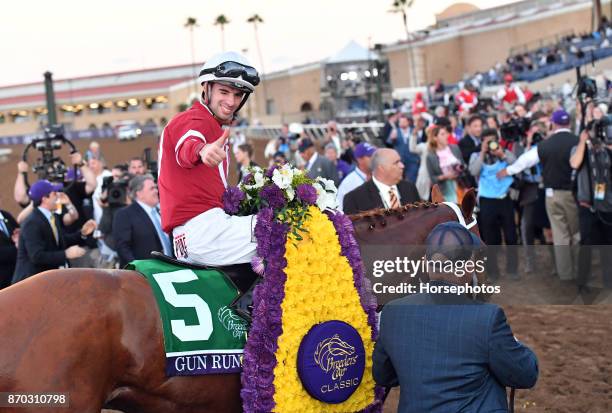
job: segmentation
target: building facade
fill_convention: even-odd
[[[527,0],[492,9],[480,10],[466,3],[455,4],[437,16],[437,23],[429,29],[414,34],[412,40],[379,46],[373,51],[352,43],[331,58],[264,75],[260,86],[241,112],[253,122],[267,125],[309,120],[324,121],[331,117],[350,118],[351,113],[370,116],[380,100],[389,103],[392,91],[426,85],[441,79],[446,83],[458,82],[464,75],[487,70],[498,62],[504,62],[510,54],[523,50],[530,50],[555,41],[572,32],[577,34],[591,31],[592,0]],[[58,121],[69,129],[78,130],[109,128],[121,121],[133,121],[143,125],[163,126],[173,115],[187,107],[190,101],[200,93],[200,87],[194,83],[200,66],[184,65],[60,80],[55,81]],[[42,80],[38,83],[0,87],[0,137],[36,134],[46,122],[45,92]]]

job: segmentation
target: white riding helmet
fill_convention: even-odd
[[[198,81],[201,84],[208,82],[220,82],[236,88],[248,93],[252,93],[260,81],[258,72],[248,61],[244,56],[238,53],[230,51],[217,54],[213,56],[204,63],[199,74]]]

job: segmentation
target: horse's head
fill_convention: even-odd
[[[461,204],[458,209],[461,213],[460,214],[454,209],[450,203],[446,203],[455,213],[457,220],[465,226],[472,232],[480,238],[479,230],[476,219],[473,215],[476,204],[476,197],[474,189],[472,188],[466,191],[462,200]],[[444,203],[444,198],[437,184],[434,184],[431,191],[432,197],[432,202],[437,203]]]

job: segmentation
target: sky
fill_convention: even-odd
[[[225,28],[225,50],[246,50],[246,55],[254,66],[261,70],[252,24],[245,21],[256,12],[265,20],[258,28],[265,73],[300,64],[319,61],[340,51],[349,41],[354,40],[366,47],[378,43],[392,43],[405,38],[401,15],[390,13],[392,0],[176,0],[172,1],[116,0],[95,1],[87,0],[7,1],[0,15],[0,86],[42,81],[44,71],[51,71],[55,80],[75,77],[191,63],[190,33],[183,26],[189,16],[196,18],[199,25],[194,31],[195,60],[198,64],[222,49],[221,30],[212,24],[218,15],[223,14],[231,21]],[[416,0],[407,17],[410,30],[423,29],[435,22],[435,15],[457,1],[450,0]],[[477,7],[486,8],[511,3],[517,0],[468,0]]]

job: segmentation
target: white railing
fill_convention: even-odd
[[[378,138],[380,130],[383,126],[383,123],[377,122],[371,122],[367,123],[337,124],[337,129],[341,137],[345,137],[351,133],[362,134],[363,138],[368,141],[373,142]],[[243,127],[242,132],[248,137],[254,139],[272,139],[281,136],[282,125],[278,125],[260,126],[255,126]],[[307,124],[302,126],[303,130],[303,134],[314,140],[318,140],[323,138],[328,130],[326,124]]]

